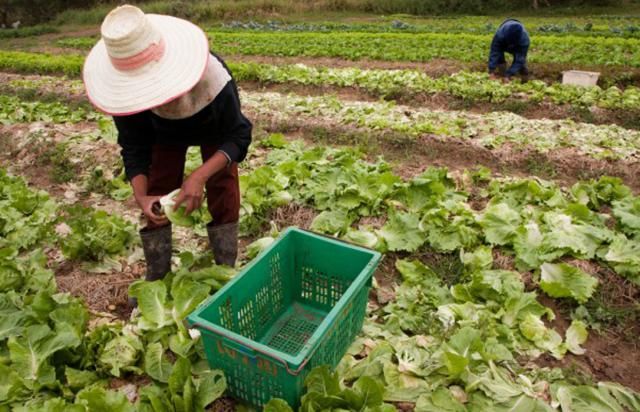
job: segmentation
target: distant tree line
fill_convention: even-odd
[[[106,1],[94,0],[0,0],[0,26],[11,28],[12,26],[16,27],[18,21],[21,26],[44,23],[53,19],[60,12],[72,8],[81,8],[92,7],[98,3],[106,3]]]
[[[175,14],[184,14],[188,17],[190,8],[202,10],[208,3],[218,8],[228,2],[239,15],[238,8],[239,3],[246,4],[247,9],[261,9],[284,14],[299,11],[343,10],[379,13],[402,13],[420,15],[440,15],[450,13],[491,13],[530,8],[535,10],[553,6],[571,5],[576,6],[621,6],[627,3],[640,0],[477,0],[190,0],[163,1],[151,0],[130,0],[131,3],[153,2],[155,9],[177,10]],[[71,9],[87,9],[100,5],[114,5],[127,2],[122,0],[0,0],[0,26],[9,28],[18,24],[23,26],[44,23],[54,19],[58,13]]]
[[[367,12],[404,13],[422,15],[456,13],[479,14],[501,12],[518,11],[529,8],[535,10],[553,6],[614,6],[634,2],[634,0],[506,0],[392,0],[361,0]],[[333,0],[337,2],[350,3],[350,0]]]

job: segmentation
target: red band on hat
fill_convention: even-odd
[[[133,70],[143,66],[151,62],[160,60],[164,54],[165,48],[165,44],[162,38],[159,43],[152,43],[144,50],[132,56],[124,58],[117,58],[110,56],[110,59],[114,67],[119,70],[126,71]]]

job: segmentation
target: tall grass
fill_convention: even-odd
[[[312,0],[308,1],[282,0],[198,0],[188,1],[182,0],[170,1],[163,0],[146,2],[136,1],[130,2],[139,6],[147,13],[167,14],[199,22],[206,22],[227,19],[249,19],[259,17],[303,13],[323,10],[328,11],[338,11],[347,10],[340,5],[344,1],[352,2],[361,0]],[[70,9],[59,14],[55,20],[55,24],[99,24],[107,13],[116,5],[112,4],[104,4],[88,9]]]

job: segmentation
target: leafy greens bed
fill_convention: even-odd
[[[303,124],[307,127],[314,124],[347,125],[368,133],[391,134],[414,137],[430,134],[446,137],[468,139],[482,147],[495,148],[505,144],[510,144],[516,147],[531,147],[543,153],[563,147],[572,148],[585,155],[597,158],[631,160],[637,158],[640,144],[637,131],[625,129],[615,125],[596,125],[565,120],[527,119],[513,113],[495,112],[481,115],[460,111],[446,111],[418,109],[389,102],[374,102],[346,101],[332,96],[306,97],[269,92],[264,93],[246,92],[242,94],[243,104],[273,122]]]
[[[567,104],[587,108],[595,106],[610,109],[636,109],[640,100],[640,91],[634,87],[629,87],[623,91],[614,86],[608,89],[576,87],[559,83],[548,85],[538,80],[525,83],[516,82],[506,83],[496,80],[490,80],[488,74],[475,72],[459,72],[450,76],[435,78],[416,70],[385,70],[350,68],[314,68],[301,64],[280,66],[250,63],[230,63],[229,66],[237,79],[277,83],[296,83],[306,85],[331,85],[341,87],[357,87],[383,97],[392,96],[409,96],[419,93],[441,93],[471,101],[487,101],[495,103],[503,102],[510,98],[539,102],[546,100],[556,104]]]
[[[0,410],[35,411],[93,411],[97,410],[128,411],[201,410],[224,393],[226,381],[220,372],[207,370],[201,349],[189,335],[181,321],[199,302],[231,278],[233,270],[212,265],[209,260],[186,253],[181,256],[181,266],[163,282],[138,282],[132,286],[132,294],[138,298],[140,310],[129,323],[115,322],[100,317],[92,319],[85,305],[78,299],[66,293],[58,293],[53,272],[47,266],[46,251],[53,247],[56,239],[57,206],[46,193],[28,188],[22,180],[8,175],[3,170],[0,174],[0,202],[2,209],[0,216],[0,332]],[[86,258],[77,249],[90,246],[92,252],[118,253],[131,240],[124,237],[119,218],[85,210],[71,210],[64,220],[71,223],[72,233],[60,239],[63,251],[72,258]],[[126,389],[115,391],[108,388],[110,378],[144,374],[150,378],[135,395],[135,404]],[[176,361],[170,364],[163,352],[170,347]],[[86,244],[88,238],[92,241],[111,241],[114,245]],[[83,242],[67,236],[85,236]],[[78,212],[83,217],[72,217]]]
[[[582,108],[599,107],[607,109],[636,110],[640,99],[640,93],[636,87],[629,87],[624,90],[614,87],[603,89],[598,87],[584,88],[556,83],[549,85],[541,81],[533,81],[526,83],[513,82],[507,84],[494,80],[490,80],[487,74],[476,72],[460,72],[452,75],[434,78],[415,70],[386,70],[351,68],[319,68],[309,67],[302,64],[290,65],[275,65],[251,63],[238,63],[231,61],[228,64],[236,79],[276,83],[296,83],[306,85],[330,85],[340,87],[357,87],[382,97],[409,96],[420,93],[434,94],[439,93],[471,101],[499,103],[512,99],[528,101],[535,103],[546,101],[556,104],[567,104]],[[82,66],[82,59],[78,60],[73,56],[61,66],[48,55],[22,52],[0,51],[0,68],[30,73],[52,73],[61,72],[73,75],[79,74]],[[30,81],[15,81],[10,85],[16,88],[31,87]],[[81,84],[75,83],[74,88],[82,87]],[[46,79],[40,83],[46,86]]]
[[[263,23],[251,20],[247,22],[235,21],[224,23],[217,27],[212,27],[210,31],[222,31],[235,32],[239,31],[268,32],[276,31],[285,32],[363,32],[376,33],[380,32],[417,33],[460,33],[493,34],[503,21],[502,17],[472,16],[459,16],[455,18],[440,17],[413,19],[403,15],[401,21],[395,16],[382,17],[383,21],[368,23],[321,22],[303,23],[287,23],[273,20]],[[541,35],[548,35],[555,36],[568,35],[620,37],[638,37],[640,29],[637,17],[623,16],[590,16],[586,18],[541,17],[543,18],[528,17],[521,20],[531,34],[536,38]]]
[[[544,154],[558,148],[573,148],[582,154],[598,159],[617,159],[632,160],[637,159],[640,148],[640,132],[613,125],[596,125],[568,120],[528,119],[509,112],[495,112],[481,115],[460,111],[446,111],[418,109],[389,102],[344,101],[332,96],[307,97],[270,92],[243,92],[241,96],[246,108],[272,122],[295,123],[303,125],[346,125],[367,133],[388,134],[416,137],[428,134],[469,140],[482,147],[496,148],[506,144],[524,148],[531,147]],[[86,121],[97,121],[101,131],[106,134],[112,133],[114,128],[110,119],[103,115],[81,108],[73,109],[60,102],[53,103],[27,102],[15,97],[0,95],[0,100],[7,103],[0,108],[0,122],[7,124],[36,121],[49,121],[60,123]]]
[[[560,370],[523,367],[519,359],[534,359],[545,353],[561,360],[567,353],[584,354],[590,319],[584,304],[593,296],[599,282],[594,273],[585,273],[580,261],[609,267],[639,285],[637,252],[640,245],[635,221],[640,215],[633,205],[639,200],[617,179],[604,177],[598,180],[578,183],[568,191],[538,179],[490,179],[484,170],[455,179],[444,169],[431,169],[407,182],[393,175],[385,162],[367,163],[354,151],[325,148],[304,149],[300,144],[285,145],[274,135],[264,143],[281,147],[270,152],[264,165],[243,178],[243,229],[258,228],[265,210],[278,206],[281,198],[289,197],[321,211],[312,223],[311,228],[384,251],[423,253],[425,248],[443,253],[456,253],[463,268],[456,280],[449,282],[416,258],[398,259],[395,264],[404,281],[395,291],[395,298],[378,309],[373,307],[362,335],[338,368],[338,376],[361,392],[365,386],[375,400],[371,405],[350,404],[351,395],[328,372],[316,371],[307,382],[310,393],[302,401],[302,411],[338,408],[354,410],[384,410],[380,402],[415,402],[419,411],[558,410],[568,411],[594,404],[606,411],[637,410],[640,400],[637,394],[614,383],[600,383],[596,386],[576,384]],[[537,299],[542,294],[572,302],[575,317],[563,336],[547,324],[556,314]],[[497,250],[514,258],[513,270],[497,269],[492,258]],[[484,187],[473,199],[487,201],[483,210],[473,210],[468,192],[474,186]],[[360,225],[356,222],[375,215],[387,220],[377,227]],[[525,273],[531,274],[535,288],[524,283]],[[274,401],[273,411],[283,406]]]
[[[523,369],[517,358],[534,358],[546,353],[561,359],[567,352],[582,354],[590,322],[581,305],[589,300],[598,286],[597,275],[580,269],[577,261],[589,261],[640,284],[639,244],[640,218],[639,200],[618,179],[606,178],[577,184],[568,191],[538,179],[492,179],[482,170],[455,178],[444,169],[429,169],[407,182],[396,176],[382,159],[370,164],[357,151],[290,144],[275,134],[262,143],[271,148],[263,164],[240,177],[243,196],[241,225],[245,233],[261,234],[270,210],[291,202],[307,205],[318,211],[312,228],[384,251],[421,252],[427,248],[442,253],[457,253],[463,269],[456,280],[448,283],[414,255],[395,262],[403,281],[388,304],[372,309],[362,335],[338,368],[338,376],[321,369],[310,375],[302,410],[316,410],[328,407],[358,410],[390,410],[382,402],[415,401],[418,410],[506,410],[520,405],[527,410],[568,410],[596,402],[613,411],[636,408],[640,400],[634,392],[610,382],[596,386],[572,384],[559,369]],[[8,217],[0,220],[3,239],[24,239],[22,244],[3,245],[0,266],[9,281],[0,288],[0,360],[0,407],[16,406],[26,410],[94,410],[105,407],[115,411],[201,410],[224,392],[225,381],[219,372],[207,370],[200,342],[183,327],[182,318],[233,275],[233,270],[212,265],[209,259],[183,252],[180,267],[163,281],[133,283],[129,292],[138,299],[140,311],[127,322],[88,321],[92,316],[78,299],[58,292],[41,248],[51,247],[55,240],[56,206],[45,193],[30,190],[20,180],[3,174],[0,198]],[[575,320],[563,336],[545,323],[555,315],[535,298],[541,293],[573,302]],[[109,381],[117,376],[129,380],[137,374],[146,378],[141,383],[118,390],[109,389]],[[496,269],[492,253],[498,250],[515,258],[514,270]],[[357,223],[369,216],[381,217],[380,225],[370,226]],[[524,271],[533,274],[533,290],[522,281]],[[98,214],[82,227],[101,228]],[[471,207],[472,199],[487,204],[478,210]],[[268,408],[287,409],[276,401]],[[258,250],[268,242],[258,240],[254,249]],[[483,188],[471,196],[473,186]],[[37,236],[24,236],[37,228]]]
[[[367,59],[397,61],[415,61],[422,62],[437,59],[449,59],[467,62],[485,61],[487,49],[492,39],[492,34],[426,33],[375,33],[341,32],[320,33],[308,32],[221,32],[211,31],[207,33],[211,37],[213,49],[224,55],[307,56],[314,57],[337,57],[352,60]],[[550,63],[567,63],[589,65],[638,67],[640,63],[640,55],[637,51],[639,39],[567,36],[538,36],[533,43],[530,58],[531,62]],[[59,40],[56,45],[64,47],[89,48],[95,44],[95,38],[71,38]]]

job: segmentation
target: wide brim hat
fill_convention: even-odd
[[[204,74],[210,54],[207,36],[199,27],[185,20],[166,15],[145,14],[137,7],[126,5],[115,9],[108,14],[101,27],[102,38],[93,48],[86,59],[83,70],[83,78],[88,97],[98,109],[108,114],[117,116],[132,115],[167,103],[185,94],[195,86]]]

